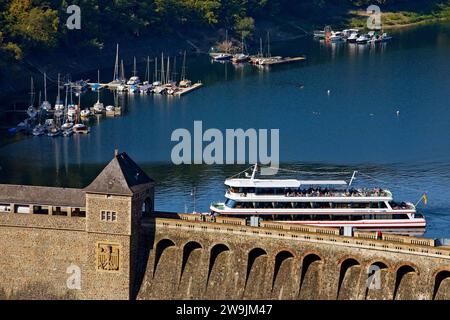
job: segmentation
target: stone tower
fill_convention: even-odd
[[[108,299],[128,299],[132,296],[132,292],[137,265],[141,221],[142,217],[152,212],[154,207],[154,183],[126,153],[116,153],[112,160],[88,187],[84,189],[86,193],[86,230],[88,234],[87,245],[87,259],[86,264],[89,290],[91,298]]]

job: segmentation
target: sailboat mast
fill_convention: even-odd
[[[119,79],[119,44],[117,44],[116,49],[116,55],[114,71],[113,81],[118,81]]]
[[[35,94],[34,89],[34,81],[32,76],[31,78],[31,84],[30,99],[30,106],[34,106],[34,98]]]
[[[260,48],[259,55],[261,59],[263,56],[263,51],[262,38],[260,38]]]
[[[121,60],[121,76],[120,74],[121,79],[119,80],[124,81],[125,81],[125,76],[124,67],[123,60]]]
[[[162,52],[161,63],[161,83],[164,84],[165,84],[164,66],[164,57]]]
[[[60,103],[60,73],[58,73],[58,84],[57,82],[58,90],[57,99],[57,103]]]
[[[172,75],[172,80],[176,82],[177,80],[176,64],[176,57],[175,55],[174,60]]]
[[[137,74],[136,69],[136,57],[134,57],[134,63],[133,72],[133,76],[136,76],[136,72]]]
[[[155,57],[155,71],[154,80],[155,82],[158,81],[158,71],[157,67],[158,63],[158,61],[157,63],[158,59],[159,58]]]
[[[185,80],[186,76],[186,49],[184,52],[183,61],[182,72],[181,76],[181,80]]]
[[[98,100],[97,102],[101,101],[100,100],[100,72],[98,68],[98,81],[99,87],[97,89],[98,96]]]
[[[167,60],[167,74],[166,72],[167,83],[171,81],[170,68],[170,58],[168,55]]]
[[[267,31],[267,57],[271,58],[269,57],[271,57],[270,48],[270,40],[269,31]]]
[[[148,83],[150,80],[150,60],[148,55],[147,57],[147,63],[146,72],[145,79]]]
[[[226,30],[226,36],[225,45],[226,53],[228,53],[228,30]]]
[[[46,72],[44,72],[44,101],[47,101],[47,96],[46,81]]]

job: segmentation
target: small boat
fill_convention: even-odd
[[[329,38],[331,42],[339,42],[343,40],[343,36],[342,32],[332,32],[331,36]]]
[[[55,137],[60,135],[61,134],[61,130],[57,127],[55,126],[51,126],[53,127],[48,128],[48,131],[47,136],[51,137]]]
[[[388,33],[383,33],[381,37],[381,41],[384,42],[390,41],[393,37],[388,35]]]
[[[216,55],[212,58],[216,61],[228,61],[232,59],[234,57],[230,54],[226,53],[220,53]]]
[[[72,128],[69,129],[63,130],[62,129],[62,134],[65,138],[66,137],[73,135],[73,133],[74,133]]]
[[[140,80],[139,77],[135,76],[133,76],[127,81],[127,85],[136,85],[140,84]]]
[[[129,85],[128,90],[131,93],[135,93],[139,92],[139,88],[138,85],[134,84],[133,85]]]
[[[68,105],[67,112],[67,116],[68,120],[72,122],[75,121],[75,120],[77,116],[77,111],[78,109],[76,105],[70,104],[72,105]]]
[[[64,113],[64,107],[63,109],[59,109],[54,111],[54,117],[57,118],[63,117]]]
[[[99,114],[103,113],[104,109],[104,107],[103,103],[100,102],[100,92],[98,89],[97,93],[98,97],[97,102],[93,105],[94,113]],[[98,69],[98,81],[100,84],[100,73]]]
[[[87,118],[91,116],[92,116],[92,112],[88,109],[87,108],[83,110],[81,110],[80,115],[81,118]]]
[[[359,44],[367,44],[370,39],[368,39],[370,38],[366,36],[368,35],[361,35],[356,39],[356,43]]]
[[[357,39],[359,38],[359,34],[355,32],[353,33],[351,33],[346,40],[349,43],[356,43]]]
[[[35,106],[29,106],[27,110],[27,113],[30,118],[35,118],[37,114],[37,110],[33,107]]]
[[[24,120],[24,121],[19,123],[16,127],[17,131],[19,132],[23,131],[27,131],[28,127],[29,129],[28,119]]]
[[[40,136],[44,134],[45,132],[45,127],[43,125],[39,124],[35,126],[32,131],[32,135],[36,136]]]
[[[30,105],[27,110],[27,113],[30,118],[35,118],[37,114],[37,110],[36,109],[34,106],[34,96],[35,98],[34,85],[33,79],[31,76],[31,83],[30,100]]]
[[[134,63],[133,72],[133,76],[128,80],[126,84],[132,86],[130,85],[134,85],[136,86],[140,84],[141,83],[140,79],[137,75],[136,64],[136,57],[134,57]]]
[[[359,29],[352,28],[350,29],[344,29],[342,32],[342,33],[345,38],[348,38],[351,34],[355,33],[357,34],[359,33]]]
[[[60,97],[60,74],[58,74],[58,92],[56,101],[54,106],[55,110],[64,110],[64,105]]]
[[[82,134],[86,134],[90,132],[90,130],[88,126],[84,124],[80,123],[73,125],[73,133]]]
[[[233,57],[232,62],[235,63],[242,63],[247,62],[250,58],[250,56],[246,54],[240,53],[242,54],[238,54]]]
[[[123,84],[121,84],[116,87],[117,92],[122,93],[127,92],[127,86]]]
[[[315,38],[321,39],[325,39],[325,31],[323,30],[317,30],[313,31],[313,34]]]
[[[47,92],[46,77],[47,79],[45,71],[44,74],[44,100],[41,105],[40,107],[44,110],[47,111],[51,110],[51,105],[47,100]]]
[[[165,86],[161,85],[154,87],[153,92],[156,94],[164,94],[166,92],[167,88]]]
[[[113,105],[109,105],[105,107],[106,111],[106,115],[109,116],[114,116],[115,114],[115,107]]]
[[[104,104],[99,101],[97,101],[94,105],[93,107],[94,111],[95,114],[99,114],[103,113],[104,109]]]
[[[62,124],[61,128],[63,131],[68,130],[73,128],[73,123],[71,122],[64,122],[66,123]]]

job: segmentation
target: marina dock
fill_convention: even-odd
[[[181,96],[188,93],[193,91],[203,86],[204,85],[200,82],[198,82],[196,83],[191,85],[191,86],[183,88],[178,88],[178,91],[175,92],[174,95],[179,96]]]
[[[261,65],[270,65],[283,64],[296,62],[306,60],[306,58],[302,56],[298,56],[300,57],[279,57],[269,58],[262,61]]]

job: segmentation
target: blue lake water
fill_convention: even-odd
[[[391,189],[398,200],[418,201],[423,192],[428,192],[428,206],[418,205],[429,221],[426,236],[450,238],[450,24],[416,27],[395,32],[393,41],[384,45],[370,46],[339,44],[327,44],[308,38],[272,44],[272,55],[307,55],[307,61],[294,64],[275,66],[268,70],[261,70],[249,65],[236,67],[231,64],[212,63],[207,56],[199,55],[188,58],[188,77],[193,80],[201,80],[206,85],[201,89],[180,98],[173,97],[132,95],[121,98],[126,110],[122,117],[111,119],[102,118],[92,127],[90,135],[62,138],[8,136],[2,132],[0,151],[0,183],[59,185],[78,187],[88,184],[112,157],[115,148],[125,151],[157,181],[157,210],[193,211],[193,198],[190,193],[192,187],[196,187],[196,210],[207,211],[211,201],[223,199],[225,178],[247,166],[223,165],[174,166],[170,161],[171,150],[175,143],[170,140],[172,131],[178,128],[193,130],[193,120],[202,120],[204,129],[217,128],[223,131],[228,128],[280,129],[280,167],[305,171],[362,171],[381,181],[372,181],[360,175],[354,182],[359,185],[378,185]],[[90,92],[82,97],[82,106],[91,106],[97,97]],[[106,104],[113,102],[111,94],[104,92],[102,98]],[[139,71],[143,74],[146,67],[142,64]],[[291,173],[290,177],[302,177]]]

